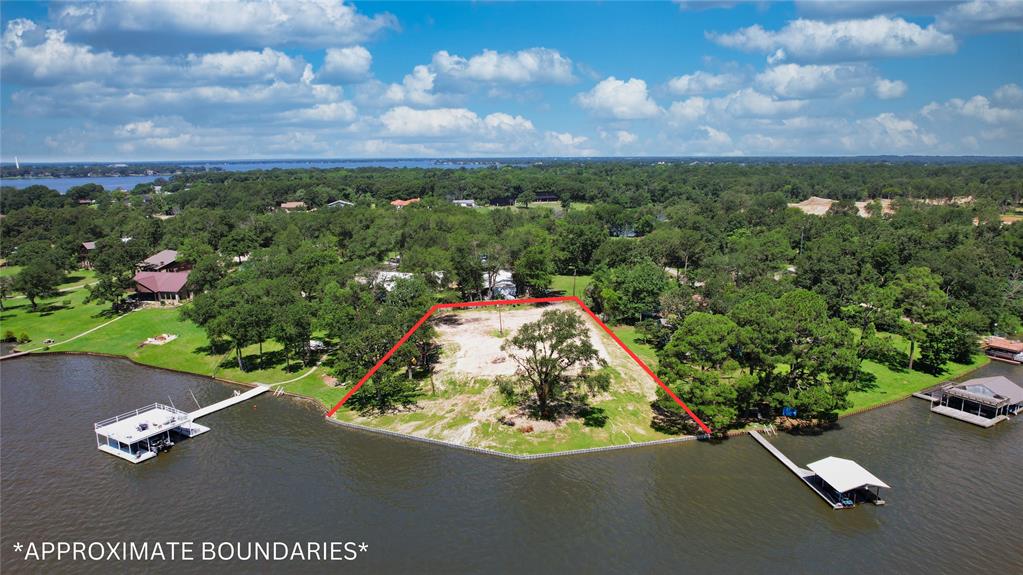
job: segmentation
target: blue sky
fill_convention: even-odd
[[[931,154],[938,155],[1023,155],[1023,1],[909,2],[623,2],[583,3],[339,2],[157,1],[127,0],[123,2],[3,3],[0,80],[2,159],[22,161],[224,159],[308,157],[654,156]]]

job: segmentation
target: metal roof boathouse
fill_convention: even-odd
[[[983,427],[991,427],[998,423],[1008,420],[1010,415],[1016,415],[1023,412],[1023,388],[1003,376],[994,376],[973,379],[957,384],[949,384],[942,387],[938,394],[932,395],[932,404],[931,411]]]
[[[834,509],[847,509],[855,507],[859,503],[872,503],[876,505],[885,505],[885,500],[880,497],[880,489],[891,487],[854,461],[831,456],[808,464],[806,468],[800,468],[757,431],[750,431],[750,436],[764,447],[824,500]],[[765,429],[766,433],[771,433],[772,429]]]
[[[870,502],[880,505],[885,504],[878,489],[891,487],[855,462],[851,460],[830,456],[807,465],[814,475],[803,478],[819,492],[824,491],[823,496],[837,508],[851,507],[860,502]]]

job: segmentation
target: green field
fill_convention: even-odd
[[[249,383],[274,383],[293,379],[310,369],[294,362],[286,369],[277,344],[271,341],[263,345],[268,368],[245,371],[238,369],[234,355],[231,351],[225,355],[213,353],[203,330],[190,322],[180,320],[178,308],[144,308],[126,314],[121,317],[108,315],[109,304],[83,303],[87,290],[78,290],[40,302],[38,310],[32,311],[27,300],[19,299],[5,301],[6,309],[0,317],[0,332],[12,331],[17,335],[28,334],[32,341],[18,346],[22,350],[43,348],[39,351],[82,351],[125,356],[138,363]],[[177,335],[177,339],[160,346],[150,345],[139,347],[144,340],[166,333]],[[247,365],[254,367],[258,361],[258,345],[243,349],[243,356]],[[317,372],[294,383],[307,385],[320,379]],[[68,340],[116,318],[112,323],[85,335]],[[48,346],[42,342],[50,338],[56,342]]]
[[[626,325],[620,325],[612,328],[616,335],[649,367],[655,370],[657,365],[656,349],[649,345],[638,341],[639,335],[635,327]]]
[[[895,370],[873,361],[865,360],[861,364],[862,369],[876,378],[871,386],[862,390],[852,392],[849,397],[852,403],[851,407],[841,412],[840,415],[863,410],[884,403],[908,397],[913,393],[938,385],[947,380],[951,379],[987,364],[990,360],[986,355],[978,353],[974,355],[972,364],[961,364],[950,362],[945,365],[945,373],[936,376],[917,371]],[[908,355],[909,343],[899,335],[891,334],[882,334],[891,336],[897,348]],[[918,349],[915,357],[920,357]]]
[[[52,298],[39,301],[37,309],[33,311],[29,302],[26,298],[9,299],[4,302],[5,309],[0,316],[0,332],[12,331],[16,336],[27,335],[30,339],[29,343],[21,345],[22,350],[40,346],[45,339],[52,339],[59,342],[99,325],[111,319],[103,314],[110,306],[96,303],[86,304],[83,301],[87,295],[87,290],[80,289]]]
[[[591,276],[587,275],[574,276],[568,275],[555,275],[550,286],[550,290],[558,295],[573,296],[573,278],[575,281],[575,291],[574,295],[582,299],[586,288],[591,282]]]
[[[80,269],[69,274],[65,277],[63,282],[58,285],[56,289],[68,291],[83,287],[95,281],[95,271]],[[5,266],[0,269],[0,277],[14,277],[20,270],[21,266]],[[15,291],[12,295],[16,297],[21,294]]]

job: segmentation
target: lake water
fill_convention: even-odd
[[[12,186],[18,189],[34,185],[42,185],[62,193],[67,192],[70,188],[91,183],[101,184],[106,190],[124,189],[129,191],[139,184],[152,182],[161,177],[167,178],[168,176],[119,176],[115,177],[100,177],[84,178],[78,177],[56,178],[6,178],[0,179],[0,186]]]
[[[214,566],[230,572],[306,572],[389,573],[403,572],[768,573],[1023,573],[1023,478],[1023,420],[986,430],[929,413],[926,402],[915,399],[842,420],[841,429],[813,437],[780,436],[771,440],[799,465],[830,455],[853,458],[891,485],[887,506],[834,511],[748,436],[715,443],[695,442],[529,462],[513,461],[345,429],[326,423],[319,406],[301,400],[263,396],[202,419],[213,431],[181,443],[149,463],[134,465],[95,450],[92,422],[157,401],[172,401],[180,408],[193,409],[190,389],[203,405],[230,396],[232,387],[203,378],[138,367],[124,360],[79,356],[17,358],[0,364],[0,416],[3,573],[39,570],[11,551],[15,542],[44,541],[366,541],[370,550],[352,563],[101,563],[49,563],[50,572],[119,572],[206,573]],[[981,373],[1023,381],[1023,369],[996,363]]]
[[[411,159],[370,159],[366,160],[290,160],[215,162],[183,162],[177,165],[188,167],[202,167],[227,171],[239,171],[312,168],[329,169],[347,168],[352,169],[371,167],[390,168],[442,168],[451,169],[466,168],[471,169],[522,162],[514,161]],[[33,185],[43,185],[63,193],[73,187],[91,183],[101,184],[107,191],[120,188],[130,190],[140,183],[150,183],[161,177],[169,179],[167,175],[149,176],[100,177],[86,178],[5,178],[0,181],[0,185],[22,188]]]

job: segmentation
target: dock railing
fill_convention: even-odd
[[[170,412],[175,415],[175,421],[184,421],[189,418],[189,414],[175,408],[157,402],[117,416],[95,423],[93,428],[96,430],[127,418],[132,417],[151,410],[160,409]]]

